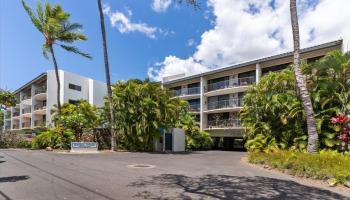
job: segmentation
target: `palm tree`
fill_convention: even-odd
[[[75,46],[71,46],[72,43],[78,40],[87,40],[87,37],[79,32],[80,29],[82,29],[82,25],[77,23],[69,23],[70,14],[65,12],[60,5],[56,5],[52,6],[47,2],[44,6],[39,3],[38,2],[35,14],[30,7],[22,0],[23,7],[29,16],[33,24],[44,37],[45,41],[43,45],[43,53],[44,57],[48,59],[48,54],[51,54],[56,76],[57,86],[57,101],[58,115],[61,111],[60,92],[60,87],[61,87],[59,79],[58,66],[54,51],[53,45],[58,45],[67,51],[75,53],[87,58],[91,59],[90,55],[82,52],[77,48]]]
[[[110,129],[111,137],[111,150],[114,151],[117,149],[116,140],[116,135],[114,126],[115,120],[115,115],[112,103],[112,92],[111,88],[110,71],[108,59],[108,53],[106,41],[106,35],[104,19],[104,15],[102,9],[102,5],[101,0],[97,0],[98,2],[98,6],[100,19],[102,38],[102,44],[104,55],[105,74],[106,78],[107,86],[107,97],[109,108]]]
[[[316,121],[314,116],[314,112],[310,96],[306,86],[306,82],[300,68],[301,61],[300,60],[300,44],[299,27],[298,22],[297,9],[296,0],[290,0],[290,6],[291,22],[293,35],[294,51],[294,72],[296,77],[297,85],[299,89],[302,102],[303,106],[306,116],[308,136],[308,142],[307,149],[309,153],[313,153],[318,152],[319,142],[318,135],[316,127]]]

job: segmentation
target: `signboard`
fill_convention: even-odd
[[[95,142],[71,142],[71,152],[97,152],[98,148],[98,144]]]

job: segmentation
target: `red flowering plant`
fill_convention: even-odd
[[[331,118],[331,122],[334,126],[335,130],[340,133],[339,134],[338,139],[342,142],[343,150],[348,150],[348,144],[350,140],[350,119],[347,115],[340,113],[342,114],[339,114],[335,117]]]

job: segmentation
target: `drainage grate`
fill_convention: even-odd
[[[131,165],[127,165],[127,167],[132,168],[154,168],[155,166],[154,165],[142,164],[135,164]]]

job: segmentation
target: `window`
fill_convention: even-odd
[[[71,104],[77,104],[77,102],[79,101],[70,99],[67,101]]]
[[[77,91],[81,91],[81,86],[69,83],[69,89],[76,90]]]

